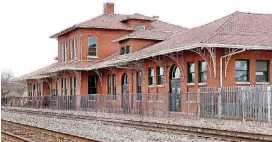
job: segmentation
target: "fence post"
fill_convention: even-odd
[[[242,98],[242,120],[244,123],[245,119],[245,110],[246,112],[245,107],[245,87],[242,86],[241,88]]]
[[[268,86],[267,89],[267,103],[268,107],[267,105],[268,113],[267,112],[268,115],[267,120],[268,118],[268,123],[271,124],[271,86]]]
[[[197,116],[199,120],[200,117],[200,89],[197,89]]]
[[[221,119],[222,107],[221,101],[222,93],[222,88],[220,88],[222,87],[218,88],[218,119],[220,120]]]

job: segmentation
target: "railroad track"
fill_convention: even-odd
[[[45,112],[30,110],[7,109],[2,109],[4,110],[23,113],[48,117],[54,117],[68,119],[77,119],[88,120],[99,121],[112,125],[117,125],[128,126],[141,129],[152,131],[158,131],[165,132],[165,131],[173,133],[182,134],[190,134],[199,136],[203,137],[221,139],[219,140],[234,141],[259,142],[272,141],[272,135],[258,134],[253,133],[241,132],[225,130],[221,130],[208,128],[204,128],[188,126],[174,125],[158,123],[138,121],[126,120],[119,120],[108,118],[103,117],[99,117],[80,115],[65,114],[54,112]]]
[[[9,141],[17,142],[32,142],[36,141],[51,142],[77,142],[99,142],[96,140],[82,137],[68,134],[51,130],[41,128],[27,125],[13,122],[4,120],[1,119],[1,137],[2,141],[3,141],[11,142]]]

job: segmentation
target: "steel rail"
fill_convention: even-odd
[[[100,121],[105,123],[109,123],[115,125],[121,125],[135,127],[142,129],[154,131],[169,132],[171,132],[181,134],[191,134],[204,137],[214,138],[218,138],[223,140],[240,141],[255,142],[259,142],[272,141],[272,135],[263,134],[259,134],[246,132],[223,130],[208,128],[197,127],[191,126],[187,126],[168,124],[149,122],[140,121],[126,120],[120,120],[102,117],[88,116],[83,115],[63,114],[55,112],[45,112],[29,110],[7,109],[9,111],[13,111],[31,114],[37,115],[36,114],[42,115],[48,117],[54,117],[70,119],[78,119],[87,120]]]
[[[9,141],[22,142],[32,142],[32,141],[27,139],[20,136],[15,135],[11,133],[1,130],[1,137],[2,137]]]
[[[9,124],[18,126],[31,130],[39,132],[46,134],[52,135],[54,136],[63,138],[76,141],[81,142],[100,142],[100,141],[79,136],[73,135],[66,133],[56,131],[52,130],[50,130],[38,127],[28,125],[15,122],[5,120],[1,119],[1,123],[9,123]],[[5,133],[10,135],[11,136],[21,138],[22,140],[24,139],[24,141],[21,142],[33,142],[30,140],[26,139],[20,136],[16,136],[16,135],[9,132],[5,132]],[[2,133],[4,131],[1,131],[1,135]]]

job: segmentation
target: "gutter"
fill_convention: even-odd
[[[225,58],[239,53],[243,52],[247,50],[247,48],[243,48],[242,50],[228,54],[220,57],[220,87],[223,87],[223,66],[222,63],[223,65],[222,61],[224,57]]]

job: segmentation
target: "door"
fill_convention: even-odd
[[[180,112],[181,110],[181,92],[180,83],[180,79],[172,79],[171,82],[171,92],[169,100],[170,100],[170,111]]]
[[[96,100],[96,95],[89,95],[92,94],[97,94],[97,77],[95,76],[88,76],[88,90],[89,100]]]
[[[175,65],[174,64],[171,68],[170,80],[170,84],[169,85],[170,88],[169,93],[170,91],[169,98],[169,111],[181,112],[181,90],[180,71],[179,67],[178,67]]]
[[[128,102],[129,104],[129,95],[128,82],[128,78],[126,74],[123,74],[122,79],[122,89],[121,93],[122,91],[121,102],[122,100],[121,106],[124,110],[124,113],[126,113],[129,105]]]

